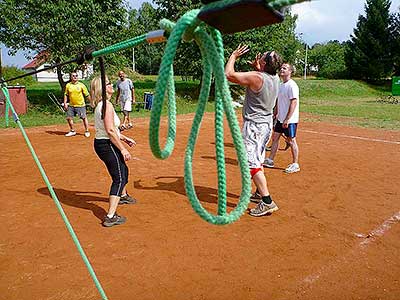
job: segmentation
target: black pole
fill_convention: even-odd
[[[23,74],[13,78],[5,80],[2,80],[0,77],[0,83],[1,83],[12,81],[21,78],[26,77],[30,75],[33,75],[37,73],[51,69],[57,68],[57,67],[66,65],[67,64],[73,63],[77,61],[76,57],[75,59],[74,59],[64,62],[56,64],[53,64],[40,70],[38,70]]]
[[[107,102],[106,95],[106,77],[105,70],[104,59],[101,55],[99,58],[99,62],[101,75],[102,93],[102,110],[101,119],[105,119],[104,118],[106,111],[106,100]]]

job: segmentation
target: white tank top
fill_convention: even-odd
[[[104,124],[104,120],[101,119],[101,114],[103,103],[101,100],[97,105],[95,109],[94,117],[95,129],[95,139],[109,139],[109,137],[105,129]],[[113,107],[114,119],[114,123],[118,136],[120,136],[119,126],[120,124],[120,120],[115,111]]]

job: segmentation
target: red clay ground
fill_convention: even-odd
[[[88,139],[80,135],[65,139],[66,125],[28,129],[27,133],[75,231],[109,299],[133,299],[150,300],[189,299],[193,300],[264,299],[284,300],[301,299],[400,299],[400,133],[338,126],[320,123],[302,123],[298,135],[301,157],[301,173],[286,175],[281,171],[290,161],[289,151],[278,153],[275,169],[265,170],[272,196],[280,207],[279,211],[268,217],[254,218],[244,214],[236,223],[222,227],[208,224],[194,213],[185,195],[183,180],[183,158],[192,117],[187,115],[178,117],[178,136],[173,156],[163,162],[152,157],[148,143],[148,119],[138,119],[134,128],[127,133],[136,139],[139,145],[131,151],[135,159],[129,162],[130,172],[129,192],[140,201],[137,205],[119,207],[119,212],[129,218],[126,224],[107,229],[100,226],[107,207],[107,195],[110,181],[105,168],[95,155],[92,146],[93,138]],[[51,198],[19,130],[0,130],[1,199],[0,256],[0,299],[15,300],[101,299]],[[216,212],[216,174],[212,114],[207,114],[195,152],[194,177],[200,200],[209,211]],[[241,189],[235,154],[228,137],[226,146],[229,206],[235,205]]]

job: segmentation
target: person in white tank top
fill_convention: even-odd
[[[129,170],[125,162],[131,159],[131,155],[123,143],[132,148],[136,143],[134,140],[120,133],[118,128],[120,121],[110,100],[114,91],[111,83],[106,76],[106,100],[102,100],[102,89],[101,80],[98,76],[91,81],[91,98],[96,106],[95,111],[95,132],[94,148],[96,153],[106,166],[109,173],[112,179],[109,195],[109,207],[108,212],[103,221],[103,226],[108,227],[122,224],[126,222],[126,218],[117,214],[116,212],[118,204],[132,204],[137,203],[135,199],[128,195],[126,188],[128,181]],[[104,115],[102,119],[102,113],[103,105],[107,105]]]

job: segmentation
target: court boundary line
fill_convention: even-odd
[[[370,138],[357,136],[340,134],[332,133],[320,132],[311,130],[301,129],[303,130],[299,130],[299,131],[308,133],[325,135],[337,137],[348,138],[352,139],[356,139],[366,141],[379,142],[393,144],[400,145],[400,141],[392,141],[380,139]]]

